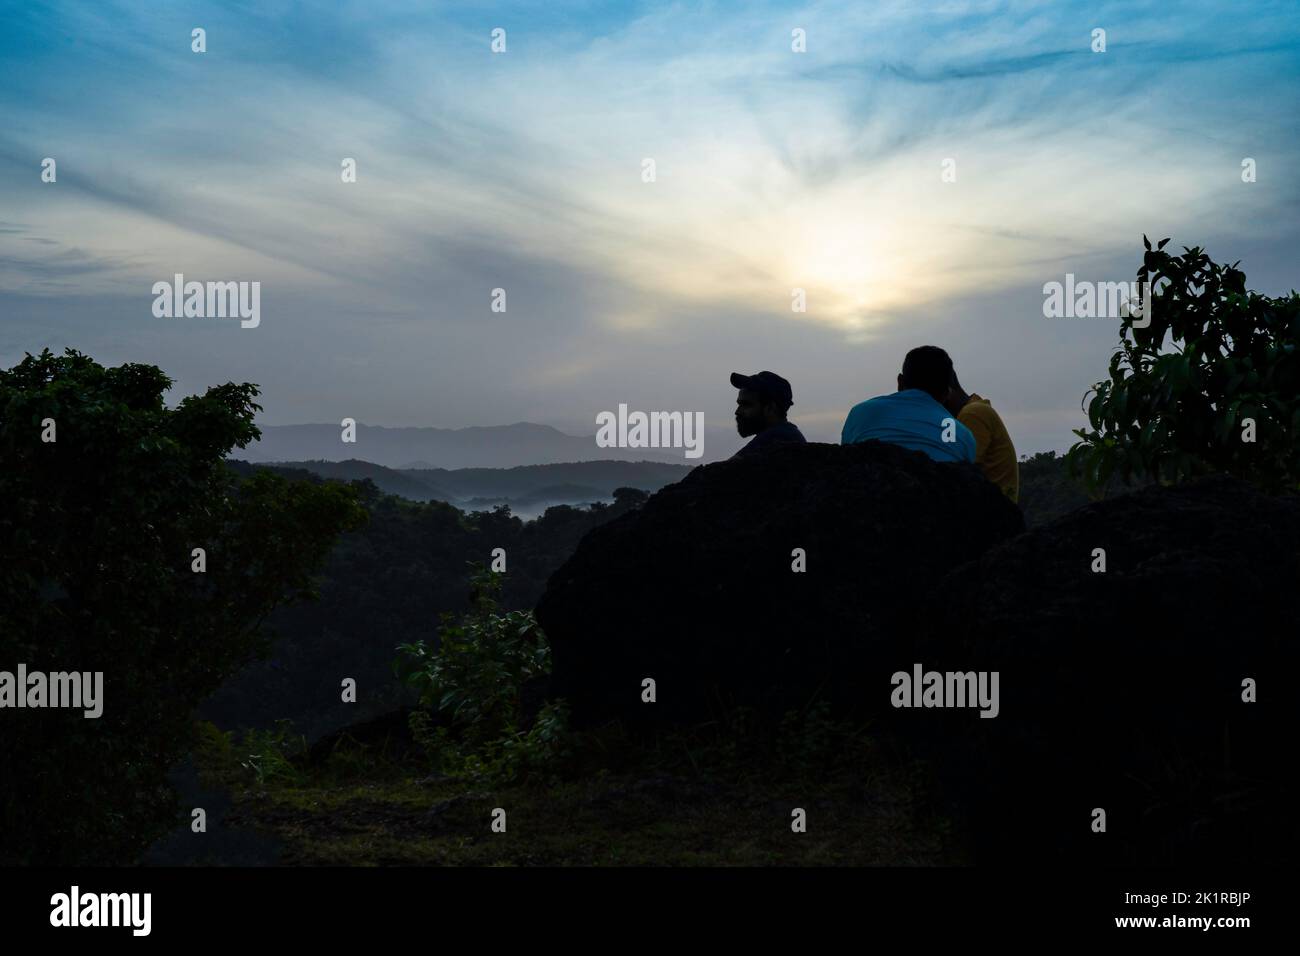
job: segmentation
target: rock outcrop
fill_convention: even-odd
[[[951,574],[936,591],[931,624],[917,645],[916,657],[928,670],[1000,672],[1000,714],[995,720],[951,709],[896,711],[894,722],[929,756],[948,793],[965,811],[982,860],[1052,856],[1105,863],[1291,860],[1299,833],[1292,814],[1294,735],[1300,727],[1300,701],[1293,686],[1300,621],[1300,497],[1268,497],[1231,478],[1212,478],[1174,488],[1152,488],[1089,505],[990,550],[975,564]],[[1092,829],[1096,809],[1105,810],[1105,833]],[[1243,701],[1247,681],[1255,681],[1256,702]]]
[[[1232,478],[1212,478],[1173,488],[1154,487],[1091,504],[1026,533],[1019,512],[971,467],[939,464],[891,445],[778,447],[762,455],[702,467],[625,516],[591,532],[553,577],[536,611],[555,652],[552,694],[567,697],[579,725],[617,718],[633,730],[707,719],[740,704],[774,715],[825,693],[841,712],[864,717],[933,767],[937,792],[961,821],[977,862],[1053,860],[1127,864],[1290,861],[1297,841],[1291,761],[1300,702],[1293,686],[1300,629],[1300,496],[1269,497]],[[981,705],[896,708],[894,673],[998,674],[996,716],[980,717]],[[655,681],[655,703],[641,699],[646,678]],[[791,570],[802,551],[807,570]]]
[[[842,709],[871,712],[888,706],[888,677],[934,586],[946,572],[1024,530],[1020,512],[972,466],[939,464],[920,453],[874,442],[853,446],[814,444],[773,447],[762,454],[703,466],[654,495],[640,508],[587,534],[571,558],[553,575],[536,611],[555,654],[552,693],[568,698],[579,725],[619,718],[632,727],[706,719],[735,704],[778,713],[822,691]],[[656,703],[642,703],[644,679],[655,681]]]

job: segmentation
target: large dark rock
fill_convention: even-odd
[[[897,710],[892,723],[929,755],[948,792],[966,811],[980,861],[1053,857],[1109,863],[1292,860],[1296,851],[1294,735],[1300,727],[1295,680],[1300,613],[1300,498],[1268,498],[1234,479],[1215,478],[1175,488],[1154,488],[1092,504],[990,550],[975,564],[955,571],[936,589],[931,625],[916,647],[916,660],[929,671],[1000,671],[1000,715],[986,720],[969,710]],[[1107,811],[1107,833],[1091,832],[1093,808]],[[1258,681],[1258,703],[1241,700],[1246,677]],[[1106,572],[1092,571],[1096,548],[1105,549]]]
[[[762,454],[699,467],[636,510],[587,534],[572,557],[553,575],[536,611],[555,653],[552,693],[568,698],[579,725],[620,717],[631,726],[703,719],[733,705],[747,705],[771,714],[804,703],[820,689],[841,709],[873,712],[889,706],[889,679],[933,587],[946,572],[1023,530],[1021,512],[972,466],[935,463],[921,453],[871,442],[849,447],[821,444],[777,446]],[[643,678],[657,681],[657,703],[641,702]],[[792,550],[806,552],[807,572],[792,571]]]

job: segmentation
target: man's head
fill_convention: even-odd
[[[951,359],[944,350],[934,346],[923,346],[910,350],[905,357],[902,369],[898,377],[898,390],[919,389],[929,394],[941,404],[946,403],[950,386],[953,376],[953,365]]]
[[[943,404],[947,410],[955,416],[959,414],[961,410],[970,400],[970,396],[962,387],[954,370],[951,376],[946,400]]]
[[[749,376],[738,373],[731,373],[730,383],[739,390],[735,415],[738,433],[743,437],[749,437],[785,421],[788,409],[793,405],[791,386],[787,380],[769,371],[763,371]]]

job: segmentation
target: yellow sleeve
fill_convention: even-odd
[[[959,419],[972,433],[976,440],[977,449],[976,453],[977,459],[985,455],[993,436],[993,429],[990,418],[983,410],[987,407],[976,403],[969,403],[959,414]]]

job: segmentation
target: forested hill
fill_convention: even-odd
[[[646,500],[646,492],[619,488],[613,503],[581,508],[554,505],[536,520],[524,521],[502,509],[465,513],[441,501],[416,502],[383,493],[372,483],[362,483],[360,497],[370,517],[364,527],[341,536],[319,578],[319,600],[283,608],[268,622],[277,638],[267,659],[251,664],[229,681],[201,708],[201,715],[223,727],[267,726],[281,717],[293,720],[296,729],[312,738],[355,720],[389,710],[403,699],[391,669],[398,643],[435,636],[443,613],[462,613],[468,605],[470,563],[490,564],[494,548],[505,551],[504,604],[510,608],[531,609],[552,571],[568,558],[584,533]],[[357,680],[358,702],[353,708],[340,708],[337,686],[343,675]],[[270,468],[286,477],[318,482],[324,479],[300,469]],[[236,462],[235,471],[248,475],[258,467]]]
[[[444,501],[466,510],[485,509],[501,503],[524,508],[539,503],[584,504],[595,501],[611,501],[615,488],[626,487],[652,492],[685,476],[693,466],[649,461],[591,461],[530,465],[507,468],[391,468],[356,458],[340,462],[319,460],[276,462],[268,467],[310,473],[325,478],[347,481],[369,479],[382,491],[416,501]],[[269,466],[233,459],[229,464],[242,474],[249,474],[253,468]]]

